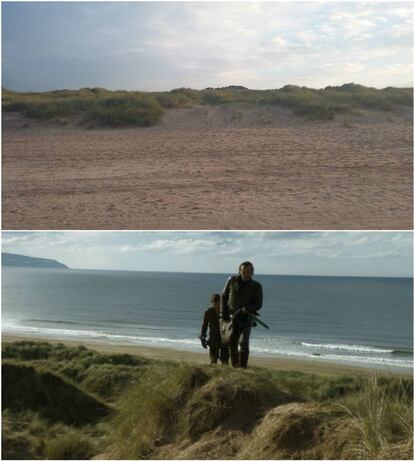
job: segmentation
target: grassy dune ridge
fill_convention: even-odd
[[[325,376],[316,374],[253,368],[245,370],[143,358],[126,354],[106,354],[90,350],[82,346],[72,347],[56,344],[23,341],[3,344],[2,353],[3,414],[2,457],[9,459],[88,459],[95,457],[103,459],[329,459],[412,459],[412,407],[413,379],[382,376],[363,377],[353,376]]]
[[[244,87],[232,86],[221,88],[208,88],[204,90],[193,90],[186,87],[163,92],[117,91],[112,91],[101,88],[83,88],[79,90],[61,90],[39,93],[18,93],[2,88],[2,110],[6,112],[19,112],[27,117],[46,120],[80,115],[82,124],[90,127],[97,126],[119,127],[126,126],[151,126],[160,122],[165,109],[186,108],[196,105],[219,105],[233,103],[244,103],[264,105],[278,105],[289,108],[296,114],[312,119],[331,120],[339,113],[353,113],[361,109],[369,109],[391,111],[401,106],[413,107],[413,93],[411,88],[393,88],[377,89],[351,83],[340,86],[330,86],[319,90],[291,85],[287,85],[280,89],[268,90],[250,90]]]

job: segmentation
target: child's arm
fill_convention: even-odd
[[[208,325],[208,320],[207,311],[205,311],[204,314],[203,322],[202,324],[200,337],[206,337],[207,333]]]
[[[199,337],[199,339],[201,340],[201,344],[204,348],[208,348],[207,343],[206,337],[208,325],[208,322],[207,309],[204,314],[203,323],[202,322],[201,333]]]

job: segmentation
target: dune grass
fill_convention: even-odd
[[[116,127],[131,126],[151,126],[159,122],[163,114],[163,108],[154,97],[139,92],[112,92],[102,89],[82,89],[78,91],[64,90],[60,92],[34,93],[26,93],[22,94],[3,91],[2,109],[6,112],[19,112],[30,118],[48,120],[63,117],[69,117],[75,115],[79,115],[83,124],[88,125]]]
[[[412,459],[412,408],[413,386],[412,379],[394,377],[326,376],[314,374],[256,368],[241,369],[146,359],[125,354],[103,354],[85,348],[34,342],[18,342],[3,344],[3,400],[2,455],[8,459],[88,459],[98,455],[113,459],[177,458],[198,459],[284,459],[373,458]]]
[[[88,108],[85,118],[88,122],[93,122],[100,126],[120,127],[127,126],[141,126],[148,127],[154,125],[159,122],[163,114],[163,109],[159,103],[155,100],[146,96],[139,96],[133,95],[129,96],[111,97],[95,101],[95,103]]]
[[[52,423],[48,420],[43,418],[36,412],[29,411],[19,412],[13,412],[3,408],[2,415],[2,459],[90,459],[101,452],[106,445],[106,434],[108,430],[103,423],[78,427],[60,422]]]
[[[351,396],[347,396],[339,406],[350,416],[359,436],[353,450],[356,458],[367,459],[392,459],[400,456],[402,452],[412,450],[413,430],[413,415],[412,406],[413,392],[412,381],[397,379],[385,380],[374,375],[361,384],[359,391]]]
[[[412,381],[408,379],[382,378],[376,384],[378,392],[387,396],[388,408],[379,413],[374,405],[364,408],[361,402],[377,397],[372,394],[373,378],[341,377],[327,377],[296,372],[277,372],[260,369],[240,370],[205,367],[196,368],[190,365],[154,368],[136,387],[132,387],[121,400],[118,413],[114,417],[114,431],[109,455],[114,458],[143,458],[152,457],[160,445],[188,439],[197,444],[199,440],[207,440],[220,428],[247,434],[255,427],[259,426],[262,417],[275,408],[287,407],[293,403],[299,406],[294,417],[287,416],[284,424],[292,424],[287,440],[294,440],[305,430],[311,446],[299,452],[297,444],[287,447],[285,438],[280,438],[280,444],[266,450],[253,452],[247,449],[253,441],[246,436],[240,447],[240,453],[249,453],[248,457],[256,458],[261,454],[265,458],[273,458],[277,452],[284,458],[304,457],[311,459],[317,455],[340,458],[340,456],[368,459],[395,454],[405,459],[410,457],[406,447],[412,437],[412,422]],[[340,452],[334,440],[329,440],[329,432],[319,439],[319,433],[325,427],[332,427],[332,438],[339,437],[342,430],[344,446]],[[377,426],[368,433],[361,430],[366,421],[374,420]],[[381,437],[383,443],[374,450],[370,445],[370,437]],[[360,411],[356,417],[351,411]],[[388,414],[396,416],[388,420]],[[321,447],[315,447],[317,439]],[[398,415],[404,415],[400,422]]]
[[[2,361],[2,395],[3,407],[15,411],[24,411],[28,409],[37,412],[43,417],[52,422],[60,421],[77,426],[98,421],[110,413],[110,408],[102,402],[80,389],[75,385],[64,379],[50,372],[37,369],[31,365]]]
[[[78,432],[72,431],[54,438],[48,441],[45,446],[45,452],[47,459],[73,459],[77,460],[90,459],[95,453],[94,447],[89,438],[84,436]]]
[[[312,119],[331,120],[339,113],[352,113],[361,109],[367,109],[391,111],[401,106],[413,107],[413,94],[411,88],[394,88],[376,89],[353,84],[347,84],[336,87],[330,86],[320,90],[291,85],[287,85],[280,89],[270,90],[251,90],[241,87],[210,88],[203,90],[195,90],[187,88],[180,88],[167,92],[110,91],[102,88],[83,88],[79,90],[62,90],[39,93],[18,93],[2,88],[2,110],[6,112],[19,112],[29,118],[48,120],[64,117],[78,116],[82,124],[91,127],[107,126],[112,127],[135,126],[149,127],[160,122],[165,109],[186,108],[196,105],[250,104],[271,105],[278,105],[289,108],[296,114]]]
[[[128,354],[102,354],[88,349],[82,346],[69,348],[60,343],[54,344],[40,342],[21,341],[23,342],[6,343],[2,349],[2,358],[19,363],[23,362],[30,365],[39,371],[53,373],[81,387],[91,393],[110,401],[118,398],[123,391],[137,380],[145,368],[151,365],[152,361],[144,358],[135,357]]]

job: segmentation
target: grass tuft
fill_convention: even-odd
[[[89,439],[76,432],[70,432],[52,439],[46,443],[45,450],[46,458],[54,460],[79,460],[90,459],[96,453],[95,448]]]
[[[358,393],[346,399],[340,405],[351,418],[353,423],[359,434],[354,450],[357,457],[367,459],[381,459],[391,452],[396,451],[409,440],[413,438],[413,432],[412,381],[400,379],[385,380],[373,375],[371,378],[362,382]]]
[[[160,364],[154,366],[146,372],[136,386],[131,387],[119,403],[118,412],[113,419],[114,433],[111,456],[118,458],[138,458],[147,457],[156,444],[173,434],[176,430],[180,408],[191,393],[208,379],[208,375],[199,368],[193,369],[191,365],[182,364],[175,366],[171,364]]]
[[[160,121],[163,114],[163,109],[157,101],[147,98],[127,97],[111,98],[100,101],[90,108],[87,113],[85,119],[89,122],[95,123],[99,126],[119,127],[132,126],[139,126],[148,127],[154,125]]]

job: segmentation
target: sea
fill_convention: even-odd
[[[2,267],[2,333],[63,340],[67,339],[129,345],[151,346],[199,352],[205,352],[198,341],[204,310],[208,307],[210,294],[222,291],[229,274],[185,273]],[[409,278],[391,278],[258,275],[254,277],[263,285],[264,303],[259,316],[269,327],[269,331],[259,325],[251,331],[251,356],[297,359],[323,363],[349,365],[393,372],[413,373],[413,280]]]

